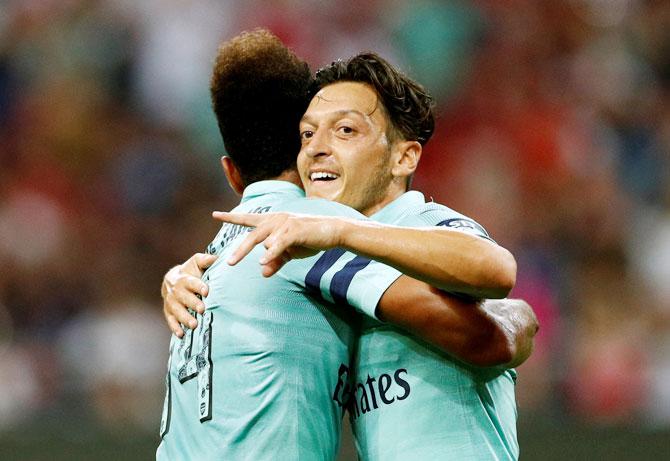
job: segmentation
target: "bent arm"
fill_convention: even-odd
[[[410,276],[418,279],[443,290],[467,295],[477,298],[504,298],[514,286],[516,279],[516,261],[508,250],[486,239],[454,230],[439,227],[419,228],[390,226],[368,221],[342,220],[343,227],[340,232],[340,246],[352,252],[387,264]]]
[[[481,367],[494,367],[511,368],[519,365],[527,359],[532,351],[533,339],[538,328],[537,320],[528,304],[520,300],[502,300],[475,302],[455,297],[420,281],[402,275],[383,295],[377,307],[377,316],[382,320],[399,327],[421,338],[462,362]]]
[[[268,250],[261,260],[264,276],[271,276],[288,260],[312,255],[317,251],[340,247],[362,256],[382,262],[406,274],[426,282],[440,289],[479,298],[504,298],[513,287],[516,279],[516,261],[509,251],[484,238],[442,227],[401,227],[342,217],[312,216],[287,213],[243,214],[213,212],[216,219],[236,224],[255,227],[229,259],[229,264],[235,264],[249,253],[257,244],[263,243]]]
[[[534,336],[538,329],[537,320],[530,306],[522,300],[489,300],[477,302],[456,297],[416,279],[402,275],[389,287],[379,301],[376,312],[378,318],[405,330],[432,344],[462,362],[481,367],[515,367],[524,362],[532,352]],[[204,306],[195,295],[207,293],[207,287],[200,279],[203,270],[213,262],[215,257],[208,255],[196,254],[186,262],[171,269],[165,276],[162,287],[164,315],[171,330],[179,337],[184,335],[179,323],[194,328],[198,322],[188,311],[188,307],[202,313]]]

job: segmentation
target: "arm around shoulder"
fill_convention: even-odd
[[[533,338],[537,329],[537,321],[529,305],[521,300],[508,300],[477,302],[453,296],[425,283],[402,275],[388,290],[380,300],[377,310],[377,316],[381,319],[414,334],[455,358],[468,364],[481,367],[500,367],[509,368],[518,365],[527,359],[532,350]]]
[[[505,298],[515,284],[517,267],[515,259],[509,251],[489,240],[467,233],[440,227],[400,227],[381,224],[369,221],[342,220],[339,245],[353,252],[379,261],[394,267],[404,273],[446,291],[462,294],[476,298]]]

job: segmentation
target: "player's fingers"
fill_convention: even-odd
[[[207,296],[208,292],[208,285],[202,281],[200,277],[194,276],[181,272],[178,276],[173,279],[170,283],[164,282],[167,286],[167,294],[166,298],[176,296],[174,295],[184,291],[200,295],[203,296]]]
[[[244,240],[230,256],[226,262],[230,265],[235,265],[253,250],[256,245],[262,242],[271,234],[272,230],[270,226],[264,226],[262,227],[257,227],[254,231],[250,232]]]
[[[218,256],[206,253],[197,253],[194,257],[196,264],[201,271],[203,271],[212,265],[216,260]]]
[[[179,323],[185,327],[191,329],[195,329],[198,324],[197,320],[191,315],[189,311],[182,306],[178,307],[173,306],[170,311]]]
[[[269,218],[269,214],[245,213],[235,213],[214,211],[211,216],[217,220],[224,222],[246,226],[251,227],[256,227],[260,223]]]
[[[278,257],[273,259],[266,264],[262,265],[262,275],[265,277],[269,277],[273,275],[280,270],[282,266],[291,259],[288,255],[288,253],[284,253]]]
[[[183,290],[194,294],[198,294],[202,296],[208,296],[208,285],[202,281],[199,277],[189,276],[185,276],[174,286],[173,291],[175,293],[179,293]],[[196,307],[194,306],[188,306],[191,307]]]
[[[175,302],[169,306],[174,310],[170,312],[186,325],[190,326],[189,324],[184,322],[184,318],[182,312],[192,318],[186,308],[190,308],[199,313],[203,313],[205,310],[205,306],[202,300],[192,293],[188,291],[176,290],[173,298]]]
[[[179,338],[181,338],[184,336],[184,332],[179,323],[174,316],[168,315],[170,316],[166,316],[166,320],[168,324],[169,329],[171,330],[173,334]]]
[[[287,250],[291,245],[291,241],[282,236],[277,236],[273,234],[265,240],[266,251],[260,259],[261,264],[265,265],[276,259],[280,259],[288,256]]]
[[[271,260],[279,256],[291,246],[295,244],[295,239],[291,237],[289,230],[290,226],[286,225],[286,222],[279,226],[273,226],[273,232],[262,242],[267,250],[260,259],[260,264],[266,264]]]
[[[204,270],[199,267],[196,261],[196,254],[190,258],[183,264],[178,267],[176,276],[175,280],[177,280],[181,277],[188,276],[199,278],[203,275]]]

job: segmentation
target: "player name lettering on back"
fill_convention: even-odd
[[[218,236],[214,241],[207,246],[206,252],[209,254],[218,255],[236,238],[241,234],[250,232],[253,228],[235,224],[226,223],[222,226],[222,230],[219,232],[220,238],[220,242]],[[270,206],[266,206],[262,207],[259,207],[248,212],[259,214],[266,213],[270,211],[272,207]]]
[[[355,419],[371,411],[377,410],[383,405],[390,405],[396,402],[404,400],[410,396],[411,390],[410,384],[405,379],[408,373],[406,369],[401,368],[389,373],[383,373],[376,378],[368,375],[365,381],[357,383],[352,387],[349,381],[349,370],[347,366],[342,364],[339,370],[338,381],[332,399],[342,407],[346,406],[352,418]]]

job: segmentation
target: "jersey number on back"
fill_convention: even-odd
[[[194,330],[187,329],[184,336],[178,343],[175,358],[179,360],[177,367],[178,371],[177,377],[180,385],[196,377],[197,377],[198,411],[201,423],[212,418],[212,377],[211,346],[213,313],[207,310],[199,320],[198,327]],[[171,365],[175,351],[171,348],[170,357],[168,363],[168,371],[166,379],[166,396],[161,420],[160,435],[163,438],[169,429],[171,412]],[[197,335],[197,342],[200,346],[199,352],[193,356],[193,345],[194,335]]]

